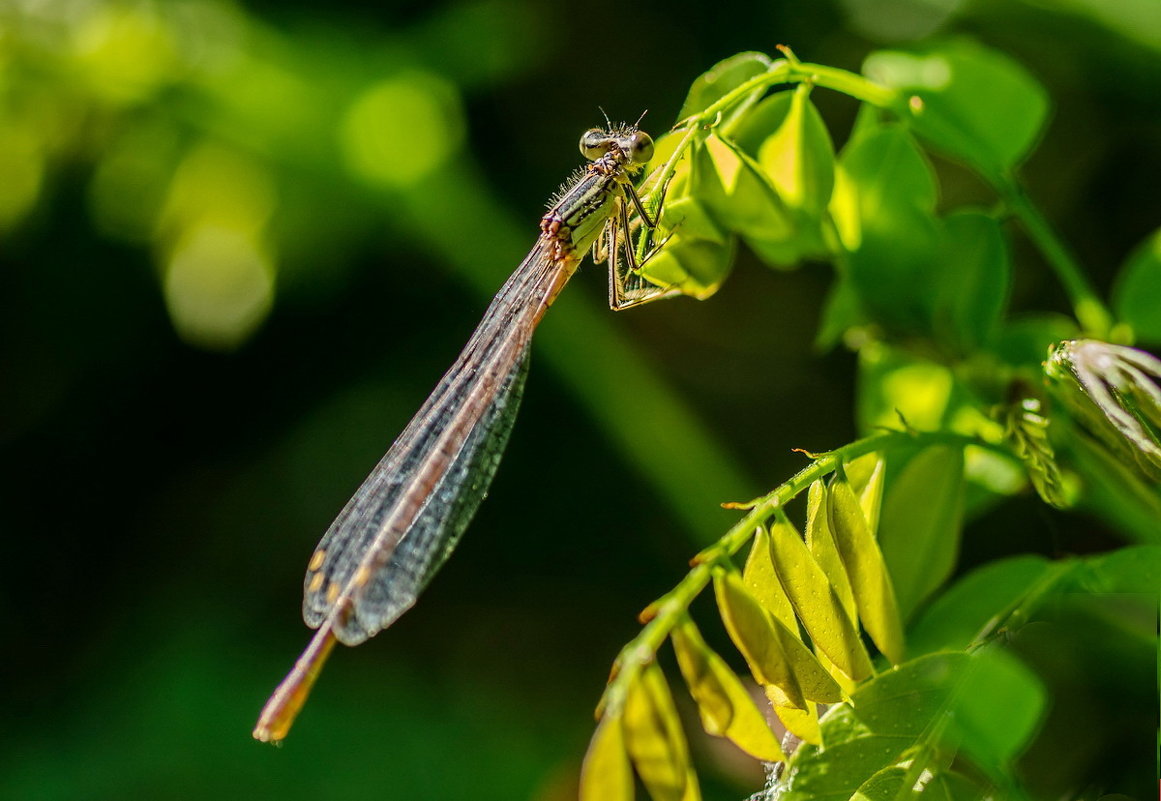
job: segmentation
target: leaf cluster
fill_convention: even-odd
[[[643,613],[644,629],[619,655],[582,776],[582,799],[631,797],[634,771],[654,799],[699,798],[689,747],[655,654],[668,638],[706,733],[727,738],[753,757],[786,764],[772,773],[770,797],[857,799],[1025,797],[1018,761],[1045,723],[1052,683],[1015,655],[1009,641],[1054,598],[1111,584],[1148,592],[1161,586],[1161,502],[1155,474],[1161,424],[1161,362],[1128,344],[1136,336],[1157,342],[1156,309],[1161,308],[1161,263],[1155,235],[1126,262],[1109,309],[1021,186],[1018,167],[1034,150],[1049,116],[1050,100],[1035,78],[1005,55],[964,39],[907,52],[882,50],[867,57],[862,76],[799,60],[785,47],[779,60],[748,52],[726,59],[694,82],[674,130],[659,140],[644,202],[660,214],[660,232],[637,243],[647,280],[706,298],[726,279],[739,244],[778,271],[829,261],[836,275],[816,339],[823,348],[843,343],[859,352],[858,419],[863,431],[890,430],[816,456],[805,470],[764,497],[733,506],[747,513],[718,543],[699,554],[685,579]],[[982,509],[1028,490],[1059,510],[1083,506],[1116,523],[1127,538],[1152,544],[1128,550],[1132,560],[998,561],[944,589],[956,570],[964,521]],[[1047,311],[1013,316],[1009,308],[1015,222],[1054,270],[1072,305],[1073,318]],[[694,597],[712,583],[722,624],[788,736],[778,744],[726,659],[712,651],[686,611]],[[996,193],[994,208],[943,207],[931,154],[965,164]],[[861,102],[854,127],[839,150],[810,96],[824,86]],[[789,519],[787,503],[805,495],[804,536]],[[741,570],[730,558],[749,543]]]

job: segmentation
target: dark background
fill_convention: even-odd
[[[4,653],[0,684],[0,796],[15,798],[570,798],[610,660],[637,629],[634,613],[681,578],[688,558],[734,519],[714,505],[758,495],[804,464],[791,447],[823,450],[853,439],[854,356],[841,350],[819,355],[811,345],[831,272],[824,264],[774,274],[742,252],[735,272],[712,301],[679,299],[616,316],[601,310],[606,280],[600,269],[583,268],[545,320],[520,416],[490,496],[453,557],[411,613],[364,647],[337,650],[285,748],[262,746],[248,737],[259,708],[309,637],[299,617],[300,577],[317,538],[459,351],[495,288],[534,240],[543,203],[580,160],[575,140],[606,111],[660,134],[672,123],[691,81],[724,56],[788,43],[803,59],[856,70],[869,50],[934,35],[969,35],[1008,52],[1045,83],[1056,106],[1048,135],[1024,171],[1031,192],[1105,290],[1125,255],[1157,225],[1161,171],[1161,20],[1154,5],[1073,0],[1050,12],[1037,3],[904,1],[533,4],[529,2],[336,4],[287,3],[117,5],[16,5],[1,79],[8,135],[0,182],[0,519]],[[165,273],[177,233],[194,225],[164,199],[182,156],[209,140],[257,170],[277,198],[259,237],[271,245],[269,308],[252,328],[225,332],[228,342],[173,323]],[[346,110],[378,82],[400,74],[434,76],[447,88],[453,143],[439,166],[415,182],[387,186],[353,173],[337,144]],[[966,533],[964,565],[1003,552],[1074,553],[1118,542],[1092,519],[1057,516],[1025,497],[992,511]],[[92,20],[127,8],[166,32],[175,48],[232,48],[251,64],[211,70],[151,51],[149,37]],[[761,784],[761,769],[699,740],[707,797],[740,798]],[[1015,307],[1066,309],[1042,263],[1017,239]],[[153,125],[167,132],[155,151],[139,149],[136,179],[111,196],[94,189],[119,144]],[[966,170],[938,160],[945,207],[994,201]],[[818,90],[814,96],[840,145],[857,107],[847,98]],[[12,141],[40,156],[39,191],[21,199],[14,176],[31,162]],[[408,157],[409,124],[399,119],[378,142]],[[248,172],[224,172],[244,198]],[[219,24],[191,24],[190,7]],[[650,457],[661,438],[674,456]]]

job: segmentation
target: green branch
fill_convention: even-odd
[[[1112,315],[1097,294],[1078,262],[1014,177],[990,176],[980,171],[1023,225],[1033,243],[1042,254],[1061,282],[1072,304],[1075,316],[1087,334],[1102,339],[1107,338],[1113,321]]]
[[[692,561],[693,568],[674,588],[648,606],[640,616],[645,625],[639,634],[623,647],[615,661],[613,674],[597,708],[598,718],[606,711],[618,712],[641,669],[648,665],[693,601],[710,582],[714,566],[727,561],[746,544],[760,526],[773,514],[810,487],[813,482],[841,469],[842,465],[867,454],[917,445],[926,446],[941,444],[959,446],[975,445],[1007,454],[1003,447],[974,437],[946,431],[929,432],[891,431],[870,436],[825,453],[812,455],[812,463],[769,493],[744,505],[748,513],[716,542],[696,555]]]

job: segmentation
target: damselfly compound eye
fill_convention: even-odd
[[[654,154],[654,145],[653,141],[649,135],[641,131],[637,131],[633,135],[630,146],[630,156],[632,161],[639,164],[644,164],[649,162],[652,158]]]
[[[610,139],[608,133],[600,129],[593,128],[585,132],[582,136],[580,142],[580,151],[585,158],[591,161],[595,160],[606,154],[609,150],[610,146]]]

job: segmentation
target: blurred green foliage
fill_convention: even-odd
[[[816,269],[774,274],[754,267],[798,258],[754,237],[721,292],[705,305],[679,300],[615,318],[603,310],[604,278],[586,269],[544,322],[525,408],[489,502],[418,610],[373,644],[335,657],[293,737],[281,752],[249,741],[254,714],[306,636],[298,617],[298,576],[318,535],[453,358],[491,293],[534,240],[541,204],[576,164],[575,137],[599,119],[598,105],[631,120],[648,106],[655,134],[674,118],[691,81],[725,54],[786,42],[813,61],[856,69],[869,51],[888,45],[904,52],[880,65],[889,80],[920,92],[928,76],[911,42],[934,34],[965,33],[1008,53],[1047,86],[1055,114],[1024,174],[1034,195],[1105,289],[1123,258],[1159,226],[1161,26],[1152,4],[1074,0],[1053,10],[1026,3],[843,0],[830,4],[649,2],[549,6],[522,0],[364,6],[240,5],[212,1],[12,0],[0,8],[0,518],[10,567],[0,603],[9,626],[0,705],[0,796],[16,798],[232,797],[571,798],[607,660],[634,629],[630,612],[671,584],[689,552],[733,519],[714,505],[770,487],[800,464],[789,447],[823,449],[852,439],[852,356],[836,351],[820,359],[811,349],[830,275]],[[1000,553],[1069,554],[1099,550],[1156,519],[1117,520],[1122,481],[1107,485],[1104,519],[1053,515],[1029,498],[975,508],[956,569],[960,574]],[[1047,314],[996,333],[992,314],[964,315],[961,306],[996,308],[984,285],[961,287],[933,308],[908,308],[879,276],[865,284],[902,332],[937,318],[951,348],[987,341],[1030,362],[1044,358],[1040,343],[1073,335]],[[891,392],[859,401],[858,426],[897,424],[896,407],[918,427],[966,412],[948,370],[881,345],[862,350],[859,369]],[[920,186],[937,174],[943,194],[906,212],[923,221],[942,210],[993,200],[977,178],[952,161],[926,161],[905,134],[880,124],[838,157],[843,173],[870,172],[888,144]],[[879,208],[838,179],[831,201],[850,211],[838,232],[853,249],[850,280],[859,283],[858,259],[901,244],[898,231],[875,228]],[[1118,723],[1134,705],[1082,698],[1091,731],[1136,738],[1091,772],[1139,783],[1142,716]],[[990,242],[985,218],[961,214],[939,234],[904,241],[917,260],[941,254],[1007,274],[1004,256],[956,244]],[[1148,660],[1117,634],[1107,608],[1066,608],[1050,621],[1076,655],[1120,647],[1134,669]],[[1141,287],[1156,286],[1154,247],[1141,244],[1115,298],[1143,341],[1157,343],[1155,308],[1133,305]],[[761,777],[708,742],[692,744],[718,767],[702,780],[707,797],[737,798]],[[1050,276],[1024,251],[1010,308],[1068,308]],[[1027,152],[1027,132],[999,121],[980,130],[1000,171]],[[765,110],[826,157],[810,105]],[[849,100],[811,94],[838,147],[855,120]],[[782,189],[808,209],[832,193],[805,174],[781,173]],[[1090,658],[1081,671],[1109,698],[1116,672]],[[834,336],[851,320],[839,286],[826,311]],[[938,125],[919,132],[952,156],[965,145]],[[1046,643],[1024,642],[1033,662],[1060,659]],[[1045,782],[1055,767],[1048,755],[1029,766]],[[1040,100],[1017,95],[1014,105],[1041,117]],[[744,163],[742,152],[719,148],[713,158]],[[874,160],[858,154],[881,138]]]

